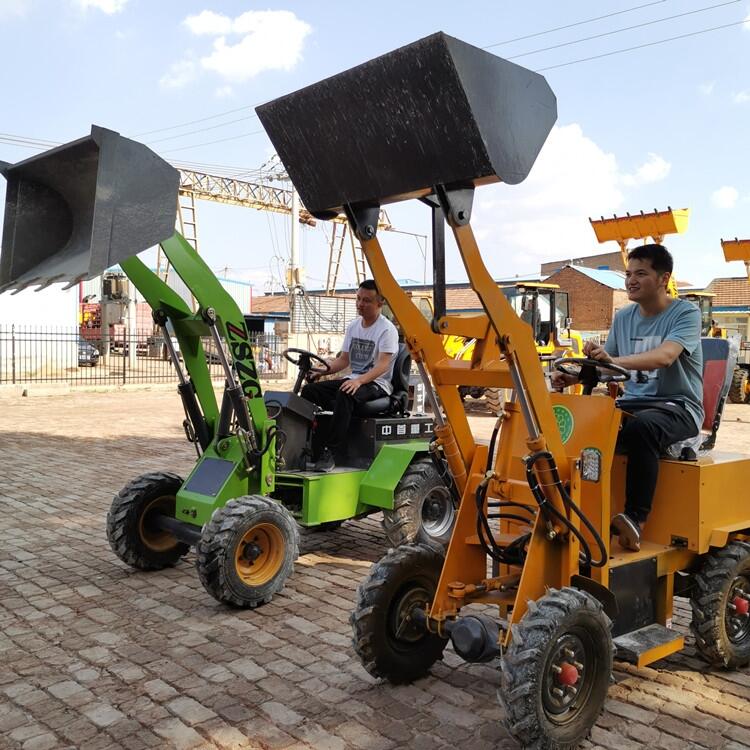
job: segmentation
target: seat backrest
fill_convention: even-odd
[[[702,429],[712,430],[718,411],[722,406],[729,389],[736,360],[737,354],[730,344],[730,340],[710,337],[702,337],[701,344],[703,359],[703,403],[705,415]]]
[[[412,361],[409,350],[406,344],[401,343],[397,352],[394,364],[392,377],[393,395],[408,392],[410,374]]]

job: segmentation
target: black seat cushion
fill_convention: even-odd
[[[355,410],[355,416],[361,417],[387,416],[405,414],[408,403],[408,394],[409,376],[411,369],[411,357],[407,346],[402,343],[399,347],[394,364],[393,373],[391,380],[393,390],[392,394],[358,404]]]

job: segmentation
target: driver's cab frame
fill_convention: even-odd
[[[582,353],[583,343],[580,334],[572,329],[568,292],[561,289],[558,284],[545,282],[526,281],[507,286],[501,286],[501,290],[521,319],[531,326],[538,354],[542,360],[548,361],[567,353],[579,357]]]

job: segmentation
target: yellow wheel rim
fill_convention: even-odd
[[[150,501],[146,506],[140,516],[138,524],[140,538],[144,545],[155,552],[165,552],[175,547],[178,541],[172,533],[157,528],[149,521],[156,515],[175,516],[175,496],[160,496]]]
[[[261,586],[271,581],[281,568],[285,557],[285,544],[283,536],[279,528],[271,523],[260,523],[246,531],[236,548],[235,555],[235,567],[237,574],[243,583],[249,586]]]

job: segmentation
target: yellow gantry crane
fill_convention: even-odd
[[[627,266],[628,244],[630,240],[646,239],[650,238],[656,243],[661,244],[665,235],[685,232],[688,224],[690,209],[673,209],[669,206],[666,211],[659,211],[655,209],[652,213],[645,213],[641,210],[637,215],[628,213],[624,216],[613,215],[612,219],[602,217],[598,220],[589,219],[599,242],[616,241],[620,248],[623,261],[623,266]],[[673,276],[669,281],[668,292],[673,298],[678,296],[676,284]]]
[[[750,403],[750,362],[738,361],[733,374],[732,383],[728,397],[731,403]],[[736,238],[732,240],[720,240],[726,262],[737,261],[744,262],[750,283],[750,239],[741,239]],[[740,356],[746,353],[741,352]]]

